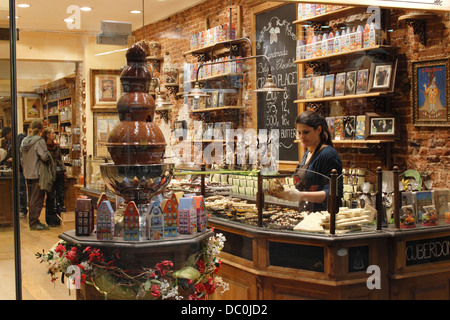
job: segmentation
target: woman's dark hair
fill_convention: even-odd
[[[322,128],[320,135],[321,139],[318,148],[320,148],[324,144],[328,145],[333,146],[331,135],[325,118],[313,111],[304,111],[298,116],[296,120],[296,124],[303,124],[313,128],[316,130],[320,125]]]
[[[48,137],[48,135],[54,130],[50,127],[45,127],[42,132],[42,138],[43,136],[46,140]]]

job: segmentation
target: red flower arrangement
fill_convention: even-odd
[[[143,298],[160,299],[205,299],[214,293],[219,285],[222,289],[222,292],[228,289],[228,285],[217,276],[221,263],[217,256],[223,247],[225,239],[222,234],[207,239],[204,244],[201,257],[197,259],[193,265],[187,265],[179,270],[173,270],[174,266],[170,260],[164,260],[158,263],[152,268],[144,268],[142,273],[134,276],[129,275],[128,271],[117,267],[117,262],[120,258],[118,249],[111,257],[106,258],[99,248],[75,246],[63,241],[58,242],[54,247],[47,252],[37,253],[36,256],[43,262],[47,263],[47,268],[53,283],[60,273],[64,276],[60,279],[69,278],[70,284],[85,285],[92,285],[107,298],[122,299],[139,299]],[[78,271],[72,274],[73,270]]]

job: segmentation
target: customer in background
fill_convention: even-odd
[[[22,156],[23,173],[27,183],[29,210],[29,226],[31,230],[44,230],[49,229],[47,225],[43,224],[39,221],[40,215],[43,208],[45,196],[45,191],[40,188],[39,183],[39,179],[41,162],[48,162],[51,156],[47,149],[45,141],[41,136],[43,129],[43,124],[42,120],[34,120],[31,124],[32,135],[25,137],[23,140],[20,148],[20,152]]]
[[[2,138],[4,138],[5,149],[7,150],[6,156],[4,158],[0,163],[0,166],[4,164],[7,168],[12,166],[12,131],[10,127],[4,127],[2,130]],[[20,200],[19,204],[20,208],[20,216],[26,216],[27,212],[27,199],[26,184],[21,163],[19,163],[19,173],[20,195],[19,193]],[[23,133],[19,133],[17,141],[17,145],[20,147],[22,140],[27,136]]]
[[[2,146],[1,146],[5,151],[6,149],[6,154],[4,158],[0,161],[0,166],[5,166],[9,168],[12,166],[12,156],[11,152],[12,144],[12,129],[9,127],[3,127],[2,130],[1,137],[5,140],[2,140]]]
[[[65,212],[64,203],[64,196],[65,190],[64,185],[64,181],[66,169],[62,160],[60,146],[55,142],[56,134],[52,128],[48,127],[43,130],[42,135],[46,142],[47,149],[51,155],[55,166],[56,174],[56,178],[51,191],[47,192],[46,205],[46,223],[50,226],[59,226],[60,222],[61,212]]]
[[[28,211],[27,208],[27,198],[26,181],[23,172],[22,162],[20,152],[19,154],[20,158],[19,165],[19,172],[20,200],[19,204],[20,208],[20,216],[22,217],[26,217]],[[27,136],[26,133],[20,133],[18,136],[17,140],[17,144],[20,148],[22,142],[25,137]]]

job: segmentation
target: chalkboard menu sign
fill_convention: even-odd
[[[267,55],[270,62],[270,70],[275,84],[280,88],[285,88],[288,92],[257,93],[257,123],[258,129],[279,130],[279,161],[298,161],[298,144],[294,142],[296,138],[296,131],[295,120],[297,116],[297,106],[294,102],[297,90],[297,67],[294,62],[296,57],[296,27],[292,22],[296,20],[296,4],[294,3],[270,10],[256,15],[256,55]],[[256,72],[257,88],[261,88],[265,83],[269,70],[268,61],[263,58],[258,58],[256,64]]]

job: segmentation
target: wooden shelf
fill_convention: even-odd
[[[373,97],[378,97],[387,96],[393,94],[390,92],[373,92],[375,93],[371,93],[361,94],[351,95],[335,96],[322,98],[308,99],[295,100],[294,103],[301,103],[318,102],[335,101],[353,99],[357,99]]]
[[[149,56],[145,58],[148,60],[160,60],[158,61],[164,60],[164,57],[160,56]]]
[[[335,144],[377,144],[388,143],[392,143],[396,142],[392,139],[375,140],[357,140],[353,139],[355,140],[333,140],[331,141]],[[294,143],[299,143],[302,141],[298,140],[294,140]]]
[[[214,111],[227,110],[236,110],[243,109],[243,107],[241,106],[224,106],[222,107],[217,107],[211,108],[199,109],[188,111],[191,113],[212,112]]]
[[[242,76],[245,74],[241,73],[230,72],[226,73],[225,73],[217,75],[201,78],[198,79],[199,82],[207,81],[222,78],[228,76]],[[195,80],[191,80],[187,82],[194,83],[197,81]]]
[[[376,45],[378,46],[367,47],[354,50],[326,55],[323,56],[306,59],[295,60],[294,63],[298,63],[297,64],[323,60],[336,57],[358,53],[374,50],[380,49],[384,49],[388,50],[391,49],[395,49],[399,48],[395,46],[383,45]]]
[[[246,40],[236,41],[239,39],[233,39],[229,40],[225,40],[219,43],[203,47],[195,49],[185,52],[186,55],[190,54],[199,53],[210,53],[213,47],[214,47],[215,45],[218,50],[222,48],[224,48],[231,43],[232,44],[242,43],[246,43],[247,42]]]
[[[354,13],[360,12],[364,12],[366,8],[356,7],[351,6],[349,7],[343,8],[322,14],[307,18],[297,20],[292,23],[297,24],[303,24],[309,21],[312,22],[324,22],[342,17],[344,15],[350,15]]]
[[[388,139],[385,139],[381,140],[332,140],[333,143],[338,144],[370,144],[370,143],[374,144],[389,143],[393,143],[394,141],[395,140]]]
[[[193,143],[223,143],[227,142],[226,140],[212,139],[196,140],[195,139],[190,141]]]

